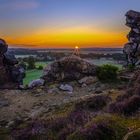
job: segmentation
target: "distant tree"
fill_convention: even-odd
[[[39,70],[43,70],[43,66],[40,65],[37,69]]]
[[[25,62],[22,60],[20,60],[19,63],[20,66],[22,67],[26,70],[27,69],[27,65],[26,62]]]
[[[29,57],[28,57],[27,61],[28,67],[26,68],[31,69],[35,69],[36,68],[35,63],[35,58],[31,56]]]

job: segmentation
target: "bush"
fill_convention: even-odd
[[[107,103],[111,100],[108,96],[104,96],[100,95],[99,96],[95,96],[91,98],[87,99],[84,101],[82,101],[76,104],[75,107],[78,109],[87,109],[91,110],[96,111],[100,110],[107,105]]]
[[[103,121],[93,123],[89,126],[85,128],[82,128],[76,132],[72,134],[68,137],[68,140],[118,140],[122,139],[123,136],[126,132],[125,128],[119,125],[115,122],[105,120],[101,120]]]
[[[137,111],[138,111],[138,110],[140,107],[140,97],[136,95],[133,96],[128,99],[126,99],[123,101],[114,103],[110,105],[110,111],[116,113],[118,113],[129,116],[130,115],[131,115]]]
[[[106,65],[101,66],[97,68],[97,76],[99,79],[100,80],[104,82],[111,82],[116,80],[117,79],[117,75],[118,67],[111,65],[106,64]]]
[[[38,70],[43,70],[43,66],[40,65],[38,68]]]

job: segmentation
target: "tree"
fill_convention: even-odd
[[[36,68],[35,63],[35,58],[31,56],[29,58],[28,56],[27,63],[28,65],[28,69],[35,69]]]

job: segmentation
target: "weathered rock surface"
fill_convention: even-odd
[[[96,74],[96,72],[97,66],[94,65],[89,63],[89,62],[81,58],[76,56],[71,56],[73,57],[65,57],[59,60],[54,62],[46,67],[44,70],[44,75],[42,77],[45,81],[46,82],[52,82],[57,81],[59,82],[68,80],[69,81],[75,80],[79,80],[84,77],[87,76],[95,76]]]
[[[8,46],[4,40],[2,39],[0,39],[0,89],[8,88],[9,89],[17,88],[24,83],[22,83],[23,81],[24,75],[24,71],[21,72],[22,67],[18,66],[15,65],[19,63],[18,62],[14,55],[9,53],[8,51],[7,53],[8,47]]]
[[[65,84],[63,85],[62,83],[59,88],[64,91],[68,91],[66,92],[71,93],[73,92],[73,87],[71,85]]]
[[[135,65],[139,65],[140,63],[140,12],[136,12],[136,11],[131,10],[127,12],[126,15],[126,25],[131,28],[131,30],[127,36],[127,37],[129,41],[129,43],[125,44],[124,49],[124,51],[123,49],[125,56],[126,54],[127,64],[128,65],[130,64]]]
[[[45,81],[42,79],[37,79],[32,81],[31,81],[28,86],[29,88],[40,87],[38,86],[43,86]]]

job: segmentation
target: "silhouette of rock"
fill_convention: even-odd
[[[20,65],[16,65],[18,64],[18,62],[14,55],[9,53],[8,51],[7,53],[8,47],[8,46],[4,40],[2,39],[0,39],[0,89],[6,88],[10,89],[8,88],[16,88],[20,87],[23,83],[23,81],[25,70],[24,71],[22,70],[21,72],[21,69],[23,69]]]
[[[42,77],[45,81],[46,82],[50,82],[59,81],[57,82],[66,81],[79,80],[84,77],[87,76],[95,76],[96,74],[96,70],[97,66],[94,65],[89,63],[89,62],[79,57],[75,56],[70,56],[72,57],[65,57],[59,60],[54,62],[49,65],[44,69],[44,73]]]

